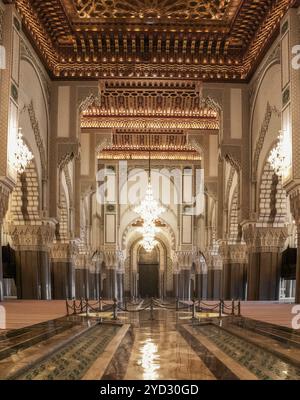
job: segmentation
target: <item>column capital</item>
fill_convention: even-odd
[[[102,251],[103,253],[103,257],[105,264],[108,269],[113,269],[118,267],[120,260],[122,263],[123,257],[123,252],[118,249],[108,249],[104,248]]]
[[[50,220],[45,220],[35,221],[35,225],[23,224],[19,224],[17,225],[10,223],[7,226],[7,232],[11,237],[12,241],[12,245],[15,249],[20,250],[49,251],[53,243],[54,238],[55,234],[55,222],[49,219]]]
[[[176,258],[180,269],[189,269],[192,267],[192,263],[193,263],[195,259],[196,253],[195,251],[181,250],[180,251],[176,251]]]
[[[281,252],[283,248],[288,235],[288,231],[287,227],[265,227],[257,226],[256,222],[249,222],[243,226],[244,238],[249,252]]]
[[[70,262],[72,259],[72,255],[74,251],[74,245],[70,242],[65,243],[57,242],[56,242],[52,245],[51,250],[51,257],[52,261],[57,262]]]
[[[220,244],[219,251],[220,254],[224,263],[231,263],[244,264],[248,263],[248,258],[247,245],[244,243],[228,244],[228,242],[223,240]]]

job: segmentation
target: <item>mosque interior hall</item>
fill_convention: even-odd
[[[300,380],[300,0],[0,0],[0,380]]]

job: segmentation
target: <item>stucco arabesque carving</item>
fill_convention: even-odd
[[[223,263],[228,263],[247,264],[248,262],[248,253],[246,244],[241,243],[237,243],[232,245],[228,244],[226,240],[222,240],[219,246],[219,251],[221,258],[222,256]]]
[[[15,249],[20,250],[48,251],[49,251],[53,243],[55,235],[55,221],[50,220],[41,220],[39,224],[37,225],[21,224],[23,225],[8,224],[7,229],[8,233],[12,239],[12,244]]]
[[[284,247],[288,234],[288,227],[262,227],[256,226],[256,222],[251,222],[243,225],[243,229],[244,239],[246,243],[249,252],[281,252]]]
[[[42,174],[42,178],[43,180],[47,180],[47,175],[48,170],[47,165],[47,160],[45,148],[41,135],[38,120],[37,120],[34,108],[33,101],[31,100],[29,104],[24,106],[23,110],[27,109],[28,112],[31,125],[34,135],[36,144],[39,152],[41,163]]]
[[[272,115],[274,114],[280,117],[281,113],[280,112],[275,106],[271,106],[269,102],[268,101],[266,108],[265,114],[256,143],[255,148],[253,159],[253,161],[252,178],[254,182],[257,180],[257,172],[259,159],[261,151],[263,147],[264,141],[268,130]]]

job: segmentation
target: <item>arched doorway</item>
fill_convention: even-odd
[[[159,254],[156,246],[151,252],[147,252],[143,247],[140,247],[138,257],[139,284],[139,293],[140,297],[144,298],[155,297],[159,297]]]

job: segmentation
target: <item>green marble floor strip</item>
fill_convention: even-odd
[[[69,343],[61,349],[57,351],[45,360],[36,365],[20,375],[15,376],[14,379],[29,380],[77,380],[81,379],[93,363],[101,354],[120,328],[118,325],[112,325],[105,324],[101,325],[96,325]]]
[[[286,362],[279,357],[263,349],[218,327],[213,325],[203,325],[201,326],[195,326],[194,329],[204,335],[226,354],[230,356],[234,360],[238,362],[245,367],[260,379],[267,380],[300,380],[300,369]]]

